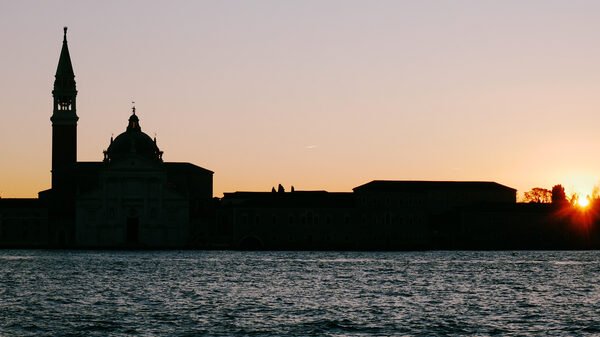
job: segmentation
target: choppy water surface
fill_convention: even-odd
[[[92,252],[25,251],[0,251],[0,336],[309,336],[490,335],[558,335],[571,336],[600,334],[600,252],[422,252],[412,253],[324,252]]]

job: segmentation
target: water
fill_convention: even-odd
[[[488,335],[509,336],[546,335],[571,336],[600,334],[600,252],[419,252],[411,253],[333,252],[80,252],[0,250],[0,336],[437,336]]]

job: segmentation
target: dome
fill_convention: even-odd
[[[139,124],[139,119],[135,114],[135,110],[129,119],[129,123],[126,131],[117,136],[114,140],[111,137],[111,142],[108,148],[105,152],[104,162],[111,162],[115,160],[130,158],[132,156],[137,156],[152,161],[162,161],[162,153],[156,143],[156,139],[152,140],[148,135],[141,131],[141,128]]]

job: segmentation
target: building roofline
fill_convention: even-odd
[[[443,189],[465,187],[476,187],[480,188],[485,187],[494,187],[509,190],[516,192],[516,189],[491,181],[437,181],[415,180],[374,180],[354,188],[353,191],[370,190],[392,190],[408,188]]]

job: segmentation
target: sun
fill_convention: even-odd
[[[586,208],[590,203],[590,202],[588,198],[579,198],[577,201],[577,205],[581,208]]]

